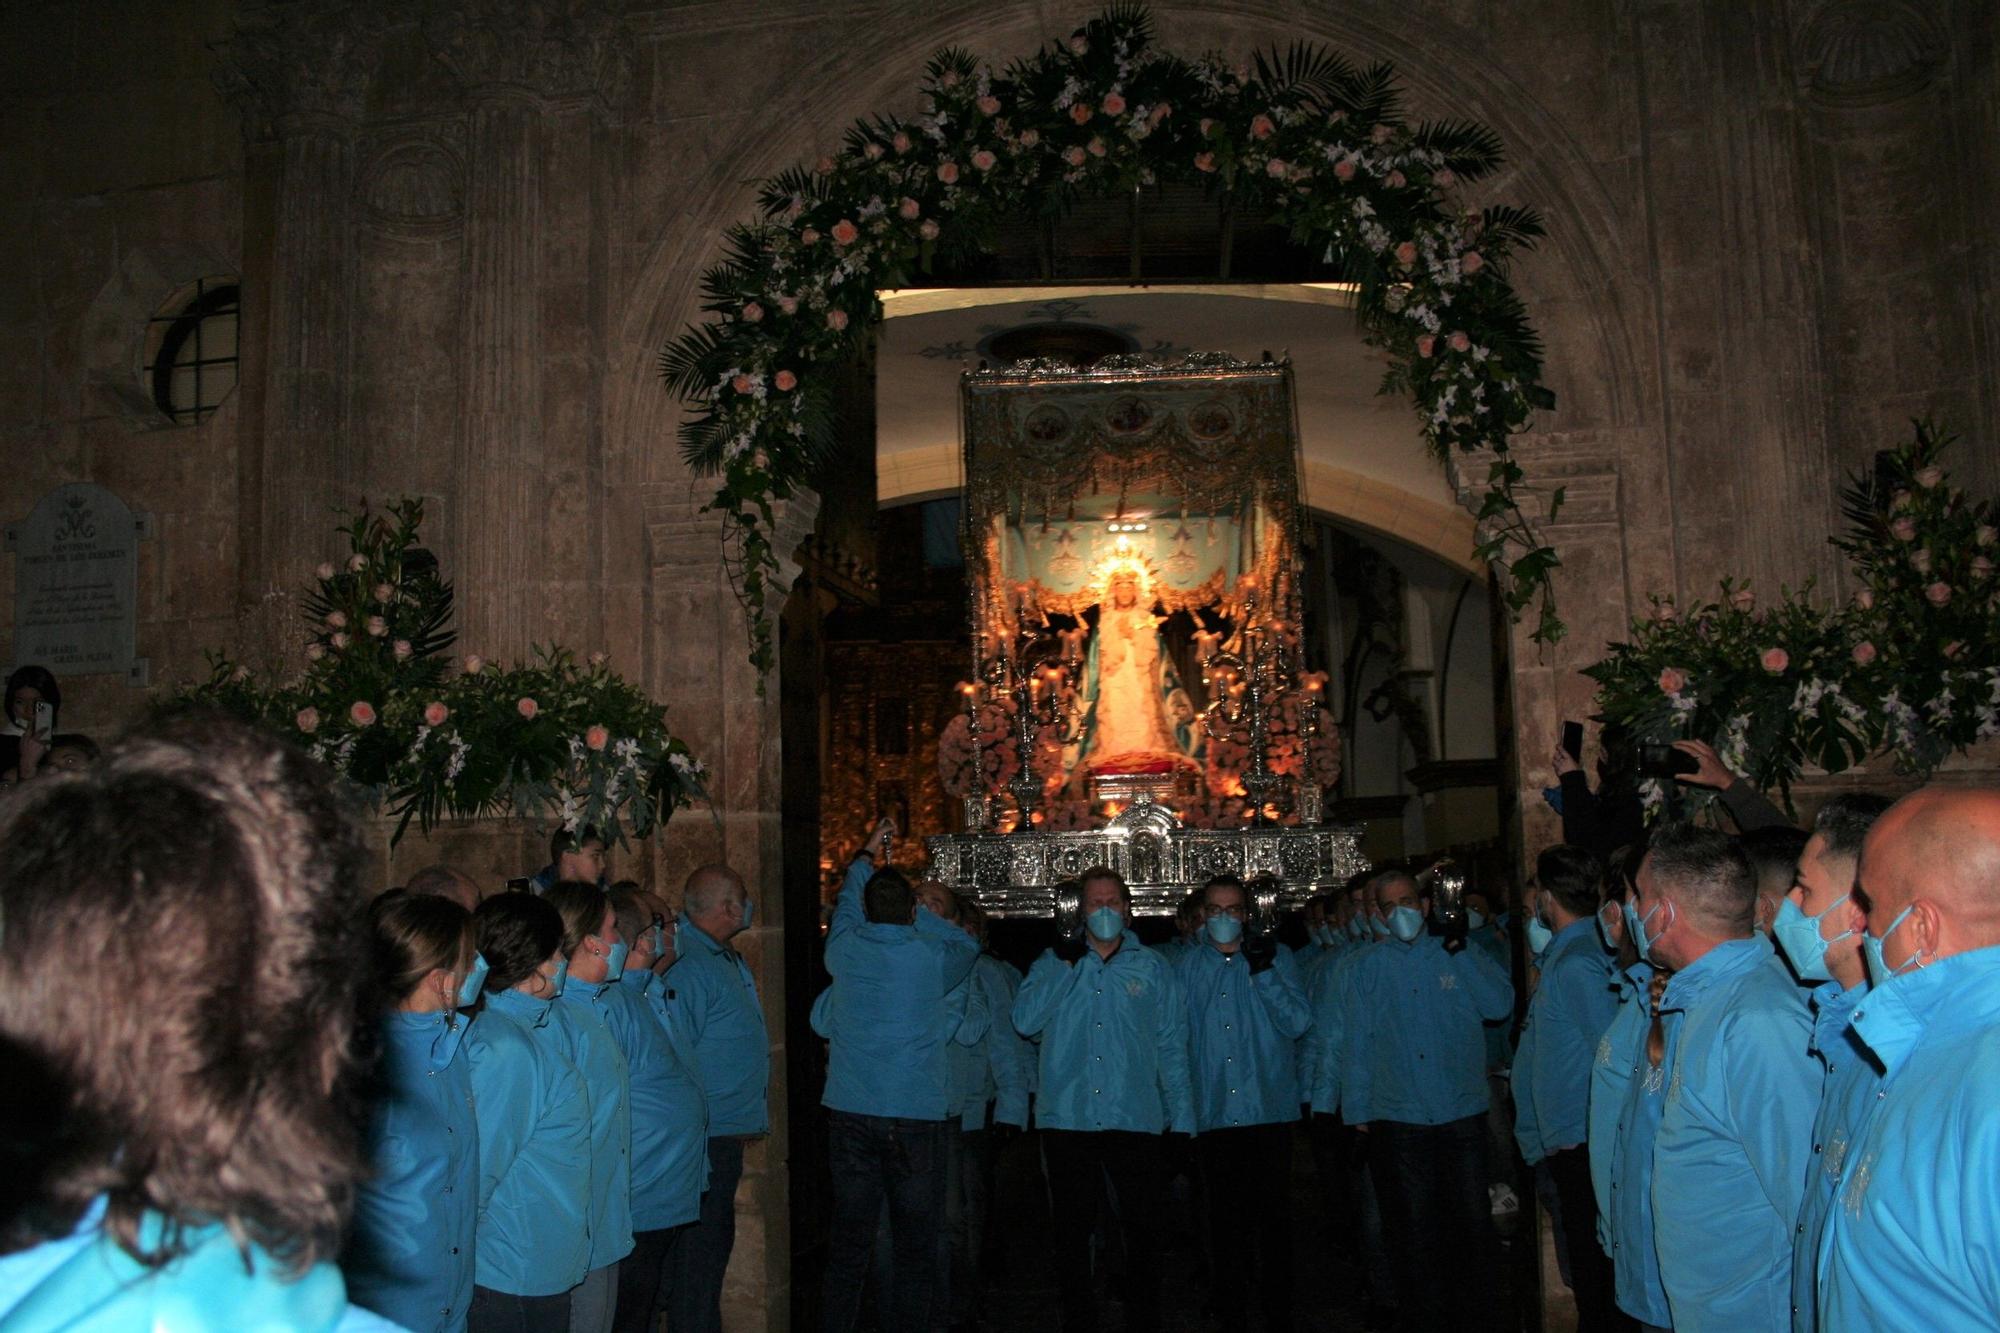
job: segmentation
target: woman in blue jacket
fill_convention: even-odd
[[[480,1165],[477,1192],[477,1268],[469,1333],[568,1333],[570,1294],[589,1269],[588,1182],[591,1159],[588,1098],[551,1011],[565,983],[561,917],[550,905],[527,893],[510,893],[487,899],[474,914],[479,950],[488,963],[485,1008],[465,1040],[479,1128]]]
[[[365,968],[361,841],[324,769],[278,741],[231,722],[202,717],[129,737],[87,772],[36,781],[0,808],[0,1057],[13,1104],[45,1108],[10,1127],[10,1208],[0,1229],[0,1322],[12,1333],[64,1329],[350,1333],[389,1326],[351,1305],[334,1259],[366,1161],[351,1113],[359,1094],[353,1030]]]
[[[381,1020],[382,1049],[367,1140],[374,1171],[358,1192],[353,1234],[342,1264],[354,1302],[418,1333],[457,1333],[465,1328],[474,1282],[478,1142],[469,1065],[460,1048],[472,1020],[457,1011],[477,1003],[485,969],[475,949],[471,915],[446,898],[391,892],[369,909],[378,984],[387,1011]]]

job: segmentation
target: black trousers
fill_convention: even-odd
[[[656,1328],[658,1314],[665,1310],[672,1291],[675,1272],[675,1252],[679,1241],[695,1223],[635,1233],[633,1250],[619,1263],[617,1303],[613,1333],[651,1333]]]
[[[879,1224],[886,1203],[890,1224],[893,1272],[883,1320],[884,1333],[928,1333],[939,1266],[939,1236],[944,1220],[946,1135],[958,1133],[957,1122],[865,1115],[829,1110],[829,1158],[832,1192],[828,1262],[824,1280],[824,1317],[827,1333],[849,1333],[856,1327]]]
[[[1098,1326],[1090,1270],[1091,1237],[1101,1212],[1122,1244],[1125,1257],[1125,1326],[1129,1329],[1157,1329],[1161,1323],[1159,1257],[1162,1222],[1166,1211],[1166,1176],[1160,1136],[1126,1131],[1080,1131],[1043,1130],[1043,1143],[1054,1216],[1055,1265],[1063,1328],[1071,1332]]]
[[[1292,1327],[1293,1287],[1290,1168],[1293,1124],[1279,1123],[1204,1131],[1194,1141],[1204,1185],[1213,1249],[1212,1299],[1225,1329],[1245,1329],[1252,1290],[1261,1304],[1268,1333],[1284,1333]]]
[[[1588,1144],[1552,1152],[1545,1160],[1554,1184],[1562,1223],[1561,1234],[1568,1261],[1570,1281],[1577,1308],[1579,1333],[1624,1333],[1634,1327],[1632,1320],[1616,1308],[1614,1266],[1597,1241],[1597,1206],[1590,1173]]]
[[[1455,1333],[1497,1327],[1499,1313],[1491,1308],[1493,1246],[1486,1164],[1488,1140],[1484,1113],[1436,1126],[1378,1120],[1369,1124],[1369,1161],[1383,1220],[1387,1248],[1395,1267],[1400,1328],[1407,1333]],[[1451,1256],[1454,1270],[1442,1274],[1435,1264],[1437,1255]]]
[[[468,1311],[467,1325],[468,1333],[568,1333],[570,1302],[569,1293],[536,1297],[513,1295],[475,1285]]]

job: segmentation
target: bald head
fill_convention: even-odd
[[[1874,822],[1863,845],[1856,888],[1865,896],[1871,934],[1881,935],[1909,908],[1914,938],[1893,950],[1885,948],[1885,957],[1922,951],[1940,957],[2000,944],[2000,788],[1948,789],[1928,786],[1902,799]]]
[[[688,919],[713,939],[724,941],[743,929],[742,912],[747,893],[741,877],[726,864],[712,863],[698,868],[690,874],[684,885],[683,909]]]

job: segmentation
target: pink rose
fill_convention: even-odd
[[[1867,666],[1877,659],[1877,650],[1871,641],[1864,640],[1855,645],[1851,652],[1851,657],[1855,664],[1862,666]]]
[[[790,296],[781,296],[778,300],[779,307],[785,315],[791,316],[796,314],[798,306],[797,298]]]
[[[1216,122],[1213,118],[1203,117],[1198,120],[1198,131],[1201,136],[1206,137]]]
[[[1942,653],[1947,659],[1956,660],[1962,655],[1964,648],[1962,641],[1952,641],[1944,646]]]
[[[1088,153],[1099,158],[1106,156],[1107,148],[1105,141],[1100,136],[1093,136],[1086,145]]]
[[[1080,126],[1088,122],[1092,115],[1091,108],[1086,104],[1077,101],[1070,108],[1070,117],[1074,123]]]
[[[947,88],[954,88],[961,82],[960,75],[955,71],[947,71],[940,80],[941,86]]]
[[[788,370],[779,370],[774,377],[774,385],[780,392],[788,392],[796,387],[797,379],[794,373]]]
[[[1403,188],[1407,182],[1405,175],[1401,170],[1392,170],[1385,179],[1388,187],[1398,189]]]
[[[426,706],[423,714],[423,718],[426,725],[434,729],[444,724],[450,716],[450,711],[446,705],[440,701],[433,701]]]
[[[610,740],[610,734],[604,726],[595,724],[587,728],[585,735],[585,744],[592,751],[603,751]]]
[[[324,581],[333,578],[336,572],[335,567],[329,562],[322,562],[315,568],[315,574],[318,579]]]
[[[393,600],[396,594],[395,588],[386,582],[382,582],[375,585],[372,591],[373,598],[377,603],[386,604]]]
[[[1456,182],[1455,172],[1448,168],[1442,168],[1435,173],[1433,179],[1438,187],[1448,189],[1454,186]]]
[[[1079,167],[1083,165],[1086,159],[1086,154],[1082,148],[1074,145],[1065,149],[1062,155],[1065,162],[1072,167]]]
[[[1462,273],[1469,276],[1478,273],[1484,266],[1485,261],[1482,255],[1476,251],[1467,251],[1460,256],[1460,267]]]
[[[590,653],[586,662],[593,668],[601,668],[608,662],[608,654],[601,650]]]
[[[465,675],[475,675],[481,672],[485,664],[482,658],[476,655],[469,655],[463,659],[462,668]]]
[[[984,171],[991,170],[997,163],[997,157],[991,150],[981,149],[974,152],[971,157],[971,163],[977,170]]]
[[[816,160],[815,167],[816,174],[824,175],[831,174],[835,168],[835,163],[831,156],[823,155]]]
[[[349,645],[350,639],[346,632],[336,632],[330,636],[329,643],[332,648],[337,651],[345,650]]]
[[[1416,341],[1416,348],[1419,356],[1425,358],[1433,356],[1435,348],[1435,335],[1426,334],[1418,337]]]
[[[1418,256],[1417,245],[1412,241],[1404,241],[1395,247],[1394,254],[1398,263],[1405,266],[1414,265]]]
[[[328,627],[336,629],[344,628],[348,623],[348,619],[344,612],[335,609],[327,615],[325,622]]]
[[[347,561],[347,567],[350,572],[359,572],[366,567],[366,558],[359,554],[355,554]]]
[[[1940,581],[1927,585],[1924,590],[1925,597],[1931,604],[1941,607],[1949,603],[1952,597],[1952,590],[1948,584]]]
[[[1471,345],[1469,336],[1462,331],[1455,331],[1449,335],[1448,343],[1451,349],[1456,352],[1463,353],[1469,350]]]
[[[320,715],[314,707],[307,707],[300,710],[295,716],[295,724],[300,731],[306,734],[312,734],[316,732],[320,724]]]
[[[1985,547],[1992,546],[2000,536],[2000,531],[1990,525],[1980,525],[1975,531],[1975,541],[1978,546]]]
[[[1275,124],[1270,116],[1261,113],[1253,118],[1250,127],[1250,133],[1252,138],[1261,140],[1270,137],[1275,131]]]
[[[919,236],[925,240],[934,240],[940,235],[940,225],[934,220],[926,219],[919,225]]]
[[[373,724],[377,719],[376,711],[368,701],[357,700],[349,707],[348,714],[350,719],[356,726],[365,727]]]
[[[1764,670],[1772,674],[1781,674],[1789,667],[1789,655],[1782,647],[1772,647],[1764,650],[1760,657],[1760,663]]]
[[[1755,600],[1754,592],[1746,587],[1733,590],[1728,599],[1732,608],[1738,611],[1747,613],[1754,608]]]
[[[955,162],[948,160],[939,164],[936,170],[936,175],[939,180],[947,185],[956,183],[959,178],[959,167]]]
[[[305,654],[309,661],[317,662],[324,659],[326,651],[321,644],[316,642],[306,645]]]
[[[516,707],[518,713],[525,719],[533,720],[539,712],[539,705],[533,697],[524,696],[517,700]]]
[[[1912,519],[1905,517],[1894,520],[1890,525],[1890,532],[1898,541],[1908,541],[1913,540],[1916,534],[1916,526]]]
[[[1371,134],[1372,141],[1378,145],[1386,144],[1393,135],[1393,130],[1389,125],[1379,123],[1372,127]]]
[[[921,210],[919,202],[913,198],[905,197],[899,202],[898,211],[900,216],[908,220],[914,220],[919,217]]]
[[[1853,599],[1854,605],[1859,609],[1865,611],[1870,610],[1874,607],[1875,601],[1874,595],[1871,590],[1864,588],[1856,592]]]
[[[738,394],[749,394],[753,386],[749,374],[739,373],[731,378],[731,389]]]
[[[1913,476],[1918,485],[1926,489],[1931,489],[1938,485],[1943,478],[1943,472],[1941,468],[1935,465],[1928,465],[1918,470]]]
[[[413,654],[413,645],[406,639],[396,639],[392,646],[392,654],[397,661],[407,661]]]
[[[816,244],[820,238],[820,234],[816,229],[809,227],[801,231],[799,238],[801,245],[808,246]]]
[[[1113,92],[1107,94],[1100,103],[1100,108],[1105,115],[1112,116],[1122,115],[1127,108],[1126,100],[1119,93]]]
[[[899,130],[891,137],[891,146],[896,153],[900,154],[907,153],[912,145],[912,141],[907,132]]]
[[[1166,102],[1160,102],[1153,107],[1147,117],[1150,123],[1156,127],[1171,115],[1171,104]]]
[[[1031,128],[1023,131],[1019,137],[1019,144],[1025,148],[1033,148],[1039,144],[1039,132]]]
[[[978,98],[976,104],[981,113],[989,117],[997,115],[1001,109],[1001,104],[999,100],[989,94]]]
[[[1910,508],[1914,502],[1913,494],[1907,490],[1897,490],[1892,494],[1891,507],[1892,511],[1900,511]]]
[[[1657,623],[1666,624],[1675,623],[1678,619],[1677,609],[1671,599],[1656,603],[1654,617]]]
[[[835,331],[844,331],[849,325],[849,315],[843,310],[836,308],[829,311],[826,318],[826,323],[829,328]]]
[[[1994,561],[1985,556],[1975,556],[1970,563],[1969,567],[1973,577],[1977,580],[1982,581],[1992,576],[1995,566]]]
[[[1081,56],[1087,53],[1089,46],[1086,38],[1079,33],[1068,39],[1068,48],[1073,55]]]
[[[843,219],[834,224],[831,230],[831,235],[836,245],[845,246],[853,244],[858,238],[858,228],[851,220]]]
[[[1277,179],[1283,179],[1288,169],[1288,165],[1283,159],[1273,158],[1267,162],[1266,170],[1268,175]]]
[[[765,314],[763,307],[758,302],[752,301],[745,304],[741,313],[741,317],[744,322],[751,323],[761,322]]]
[[[1354,162],[1349,159],[1344,159],[1334,163],[1333,172],[1337,179],[1344,182],[1352,180],[1356,169]]]
[[[886,150],[879,142],[870,141],[864,145],[863,152],[864,157],[871,161],[879,160],[884,154]]]
[[[1911,553],[1911,564],[1920,573],[1929,573],[1932,566],[1932,554],[1928,548],[1921,548]]]
[[[1196,153],[1193,161],[1197,170],[1207,173],[1212,173],[1216,170],[1215,155],[1211,152],[1204,152]]]
[[[1679,668],[1668,667],[1662,670],[1658,678],[1658,685],[1662,692],[1671,695],[1678,695],[1686,686],[1686,676]]]

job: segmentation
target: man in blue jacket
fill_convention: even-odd
[[[1603,867],[1588,850],[1559,844],[1540,853],[1529,907],[1531,940],[1544,929],[1552,933],[1541,956],[1539,984],[1530,1003],[1513,1065],[1516,1140],[1528,1165],[1545,1162],[1555,1187],[1580,1333],[1611,1329],[1616,1322],[1611,1265],[1597,1242],[1597,1211],[1591,1179],[1588,1112],[1592,1064],[1599,1042],[1618,1010],[1612,956],[1604,949],[1596,921]]]
[[[1715,830],[1682,826],[1657,831],[1635,879],[1638,919],[1634,942],[1672,973],[1658,1004],[1665,1089],[1654,1146],[1652,1204],[1661,1279],[1677,1333],[1783,1328],[1789,1326],[1791,1243],[1802,1200],[1812,1121],[1821,1093],[1821,1071],[1810,1053],[1811,1025],[1797,984],[1770,963],[1770,944],[1754,932],[1757,886],[1749,861],[1732,839]]]
[[[1485,1118],[1489,1100],[1483,1023],[1506,1018],[1512,1011],[1513,987],[1505,971],[1484,950],[1428,933],[1429,892],[1407,873],[1393,870],[1375,881],[1376,919],[1389,937],[1358,954],[1341,978],[1347,988],[1349,1028],[1341,1047],[1340,1102],[1343,1117],[1368,1132],[1370,1165],[1396,1275],[1401,1320],[1410,1329],[1478,1329],[1492,1323],[1489,1280],[1491,1243]],[[1439,1252],[1456,1256],[1464,1266],[1445,1282],[1425,1257]]]
[[[833,980],[824,1016],[831,1049],[823,1103],[829,1110],[829,1155],[832,1178],[831,1236],[824,1287],[825,1327],[833,1333],[855,1328],[878,1222],[887,1199],[893,1250],[893,1289],[888,1298],[886,1327],[893,1333],[927,1333],[938,1268],[938,1234],[944,1219],[944,1159],[950,1130],[947,1047],[964,1013],[946,1000],[972,972],[977,941],[920,905],[907,878],[892,868],[875,869],[891,827],[885,820],[850,867],[830,922],[825,961]]]
[[[1013,1025],[1024,1037],[1040,1040],[1038,1113],[1054,1207],[1056,1272],[1065,1331],[1097,1327],[1090,1278],[1090,1239],[1106,1180],[1115,1194],[1118,1220],[1124,1232],[1128,1282],[1126,1327],[1159,1328],[1159,1229],[1166,1207],[1161,1133],[1192,1133],[1195,1123],[1189,1080],[1186,1010],[1179,983],[1165,958],[1143,946],[1130,928],[1130,894],[1117,872],[1099,866],[1085,873],[1081,885],[1084,925],[1080,934],[1060,939],[1035,962],[1013,1005]]]
[[[1307,1031],[1311,1017],[1291,953],[1267,933],[1245,934],[1248,902],[1244,884],[1233,876],[1215,876],[1203,887],[1203,931],[1176,966],[1187,999],[1190,1058],[1198,1136],[1195,1146],[1207,1197],[1214,1256],[1212,1301],[1226,1329],[1242,1329],[1248,1324],[1248,1283],[1254,1270],[1268,1331],[1278,1333],[1292,1328],[1290,1201],[1291,1132],[1301,1110],[1295,1042]]]
[[[1864,898],[1868,919],[1863,949],[1874,987],[1854,1013],[1853,1028],[1883,1069],[1882,1080],[1855,1141],[1819,1255],[1820,1323],[1825,1329],[1988,1329],[2000,1326],[2000,1194],[1992,1187],[2000,1166],[2000,932],[2000,789],[1926,789],[1906,797],[1875,822],[1864,843],[1855,892]]]

